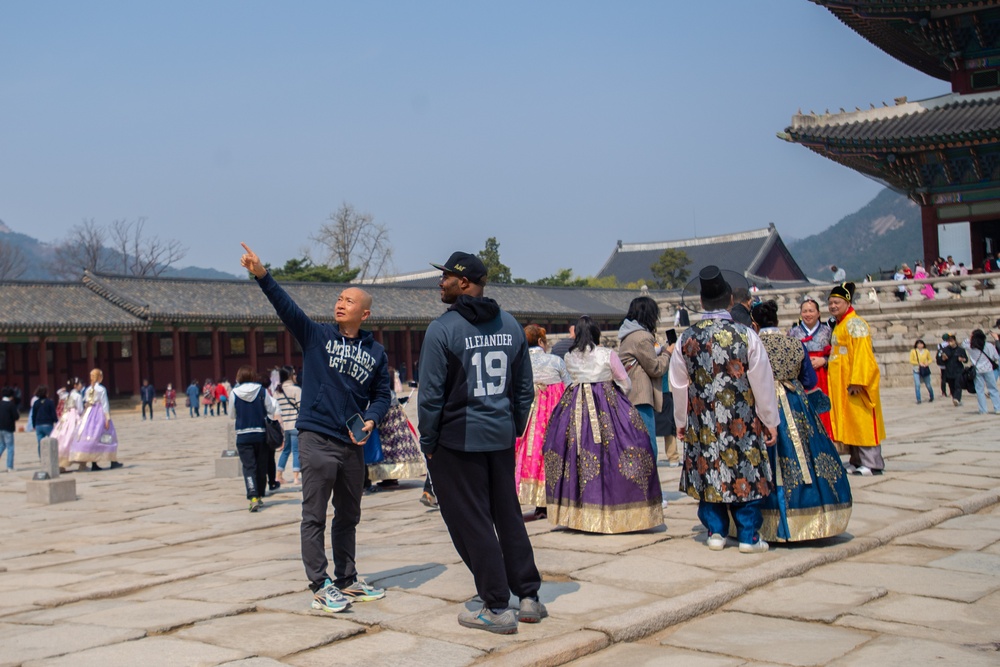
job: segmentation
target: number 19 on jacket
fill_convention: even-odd
[[[490,351],[484,355],[480,352],[476,352],[470,360],[476,371],[476,384],[474,388],[473,395],[477,397],[502,394],[505,389],[507,376],[508,358],[505,351]]]

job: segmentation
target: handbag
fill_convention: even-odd
[[[376,427],[371,433],[363,445],[364,453],[364,460],[366,465],[372,465],[382,462],[384,457],[380,440],[379,431]]]
[[[975,366],[968,366],[963,369],[961,379],[963,389],[970,393],[975,393],[975,380],[977,373]]]
[[[923,378],[924,377],[930,377],[931,373],[929,366],[919,366],[919,376]]]
[[[265,416],[265,427],[266,443],[271,449],[276,451],[283,445],[284,441],[283,431],[280,422]]]

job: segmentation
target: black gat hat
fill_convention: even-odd
[[[701,300],[710,301],[726,297],[732,293],[732,289],[730,285],[723,276],[721,270],[716,265],[708,265],[699,272],[700,290]]]

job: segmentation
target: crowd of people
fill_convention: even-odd
[[[915,341],[909,360],[913,370],[914,384],[917,404],[922,403],[922,387],[927,389],[929,402],[934,402],[934,392],[931,383],[931,365],[936,364],[940,372],[940,392],[942,396],[951,396],[953,406],[960,408],[964,391],[976,394],[978,413],[985,414],[989,413],[987,399],[992,403],[992,414],[1000,414],[1000,337],[996,331],[985,332],[981,329],[975,329],[960,344],[957,336],[953,333],[944,334],[933,357],[922,338]],[[1000,330],[1000,318],[994,324]]]

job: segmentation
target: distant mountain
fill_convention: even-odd
[[[25,258],[25,273],[20,276],[19,280],[57,280],[49,268],[54,256],[55,248],[53,244],[46,243],[22,233],[15,232],[0,219],[0,240],[19,249]],[[230,280],[239,278],[234,274],[228,273],[211,268],[189,266],[181,268],[168,268],[161,275],[165,277],[182,277],[209,280]],[[107,249],[108,254],[116,254],[114,250]]]
[[[834,225],[815,235],[786,243],[795,260],[808,276],[829,281],[831,274],[829,268],[832,264],[844,268],[849,279],[862,279],[867,274],[877,275],[879,271],[891,269],[905,262],[912,266],[914,260],[923,258],[920,207],[906,197],[886,188],[857,212],[847,215]]]

